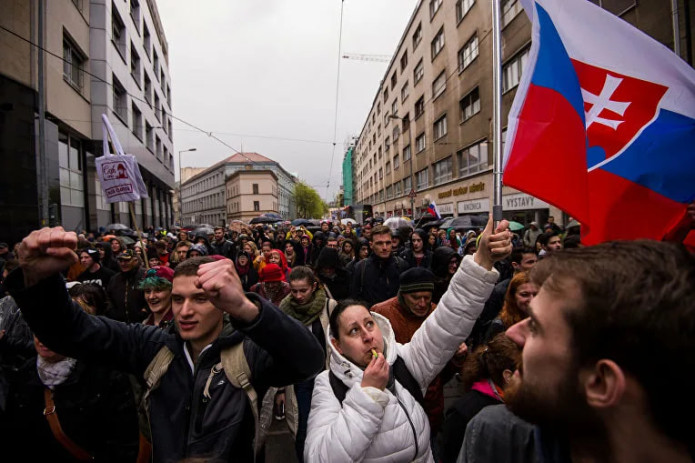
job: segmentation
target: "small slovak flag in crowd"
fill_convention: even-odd
[[[529,58],[510,113],[504,160],[504,183],[555,205],[580,221],[583,226],[582,242],[591,244],[614,239],[661,238],[683,218],[688,205],[695,197],[695,70],[666,47],[619,18],[586,0],[521,0],[533,28]]]
[[[429,204],[429,205],[427,209],[427,212],[438,219],[441,219],[441,216],[435,202],[434,201]]]

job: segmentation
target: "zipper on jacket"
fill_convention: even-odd
[[[412,430],[415,443],[415,455],[412,461],[416,460],[419,454],[418,436],[413,422],[405,407],[398,397],[396,395],[397,402],[404,412],[407,418]]]

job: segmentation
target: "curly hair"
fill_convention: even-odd
[[[503,333],[499,333],[494,337],[485,345],[480,345],[470,354],[465,359],[462,369],[462,382],[465,391],[469,391],[473,384],[481,380],[490,379],[499,387],[504,386],[505,381],[503,375],[504,370],[516,370],[521,360],[521,350],[516,344]]]

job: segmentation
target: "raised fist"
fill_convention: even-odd
[[[79,260],[75,250],[77,246],[77,235],[73,232],[66,232],[62,227],[46,228],[34,231],[22,240],[18,252],[19,263],[24,272],[25,286],[31,286],[43,279],[55,274],[66,270]]]

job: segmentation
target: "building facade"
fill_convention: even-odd
[[[293,197],[293,192],[296,179],[276,162],[258,153],[236,153],[184,181],[181,187],[182,203],[182,218],[184,226],[192,226],[203,223],[218,226],[224,226],[241,214],[250,218],[256,217],[264,212],[276,212],[284,218],[292,218],[296,213]],[[274,185],[270,194],[264,187],[264,193],[256,193],[256,199],[239,198],[245,196],[249,190],[253,196],[253,179],[259,179],[251,171],[271,173],[274,179]],[[258,186],[267,184],[268,177],[262,177],[263,182],[257,181]],[[232,195],[232,189],[227,187],[230,180],[236,188]],[[254,201],[258,202],[259,211],[254,211]],[[244,174],[233,177],[242,170]],[[268,200],[270,196],[275,197],[274,201]],[[250,186],[245,184],[251,182]]]
[[[487,214],[491,210],[493,153],[492,138],[492,69],[491,4],[478,0],[423,0],[418,3],[385,74],[356,144],[353,160],[354,203],[372,204],[375,215],[387,216],[397,215],[420,216],[433,200],[444,217],[468,214]],[[502,114],[504,139],[507,116],[515,95],[531,44],[531,26],[518,0],[501,0],[502,19]],[[669,8],[657,0],[592,0],[673,48],[673,33]],[[563,212],[542,201],[507,187],[503,187],[504,217],[526,223],[534,220],[544,223],[550,214],[560,221]],[[683,24],[690,24],[683,15],[687,10],[691,21],[692,13],[683,4],[689,0],[681,0],[681,42],[686,45],[681,55],[692,63],[691,49],[693,43],[692,30],[683,31]],[[413,211],[410,206],[411,196],[415,198]]]
[[[229,177],[226,184],[227,194],[227,214],[228,222],[239,220],[246,222],[264,213],[272,212],[279,213],[278,190],[278,178],[271,170],[242,169],[235,172]]]
[[[154,1],[42,0],[23,1],[6,0],[0,18],[0,92],[2,102],[0,128],[0,229],[7,240],[16,240],[42,225],[61,225],[68,230],[93,230],[112,222],[121,222],[133,226],[168,226],[172,221],[171,194],[174,184],[171,127],[171,87],[168,69],[168,49]],[[133,223],[126,203],[110,205],[103,200],[95,172],[94,158],[102,155],[101,114],[106,114],[114,126],[125,151],[137,156],[150,196],[135,203],[136,219]],[[38,129],[40,80],[44,84],[45,120],[43,135]],[[37,166],[46,166],[47,190],[40,187]],[[48,204],[49,217],[42,217],[40,207],[43,197]],[[40,75],[39,60],[43,60],[44,72]]]

